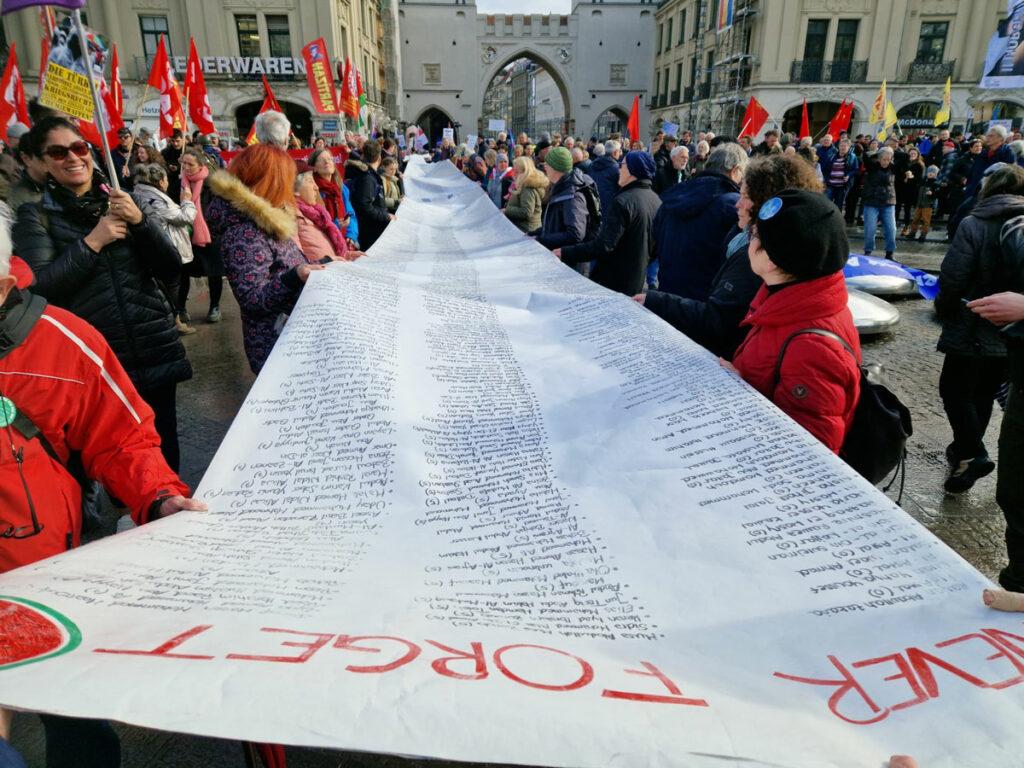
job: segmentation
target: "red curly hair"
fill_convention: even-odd
[[[294,206],[294,184],[296,173],[295,161],[283,150],[270,145],[261,143],[247,147],[232,160],[228,167],[228,172],[234,175],[254,193],[263,198],[276,208]]]

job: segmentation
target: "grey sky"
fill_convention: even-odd
[[[538,13],[552,13],[569,14],[571,10],[571,0],[477,0],[477,13],[502,13],[515,14]]]

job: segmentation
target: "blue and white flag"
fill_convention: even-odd
[[[906,266],[891,260],[860,254],[850,254],[843,274],[847,278],[876,275],[883,276],[901,277],[914,281],[922,297],[933,301],[939,290],[938,277],[922,270]]]

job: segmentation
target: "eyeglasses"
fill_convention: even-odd
[[[46,148],[42,153],[55,160],[64,161],[71,152],[79,157],[87,157],[90,153],[90,146],[85,140],[80,140],[72,143],[70,146],[52,145]]]

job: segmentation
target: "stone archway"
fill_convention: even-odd
[[[481,128],[486,128],[489,113],[503,110],[493,97],[492,90],[497,87],[507,87],[509,91],[509,103],[505,109],[509,114],[505,116],[507,130],[513,136],[524,130],[533,135],[546,131],[572,132],[575,128],[575,121],[572,115],[572,103],[565,72],[543,54],[529,47],[524,47],[507,54],[503,54],[496,64],[485,71],[480,87],[481,103]],[[505,86],[496,83],[506,71],[509,66],[521,60],[530,62],[550,80],[562,104],[562,115],[557,115],[558,110],[551,105],[543,104],[536,118],[537,124],[532,126],[517,125],[515,119],[510,117],[513,110],[521,111],[513,100],[515,84],[510,83]]]
[[[429,140],[428,146],[432,148],[442,140],[443,129],[449,127],[455,128],[455,137],[457,142],[459,138],[458,131],[452,118],[446,111],[432,104],[422,111],[415,121],[415,125],[422,129]]]
[[[628,111],[622,105],[613,105],[604,110],[595,121],[592,127],[590,135],[596,135],[599,140],[605,140],[611,133],[625,133],[626,126],[628,122],[629,115]]]
[[[303,105],[285,100],[279,100],[281,107],[292,126],[292,132],[305,146],[311,142],[313,130],[311,111]],[[263,103],[263,99],[257,99],[239,104],[234,110],[239,138],[244,140],[248,134]]]

